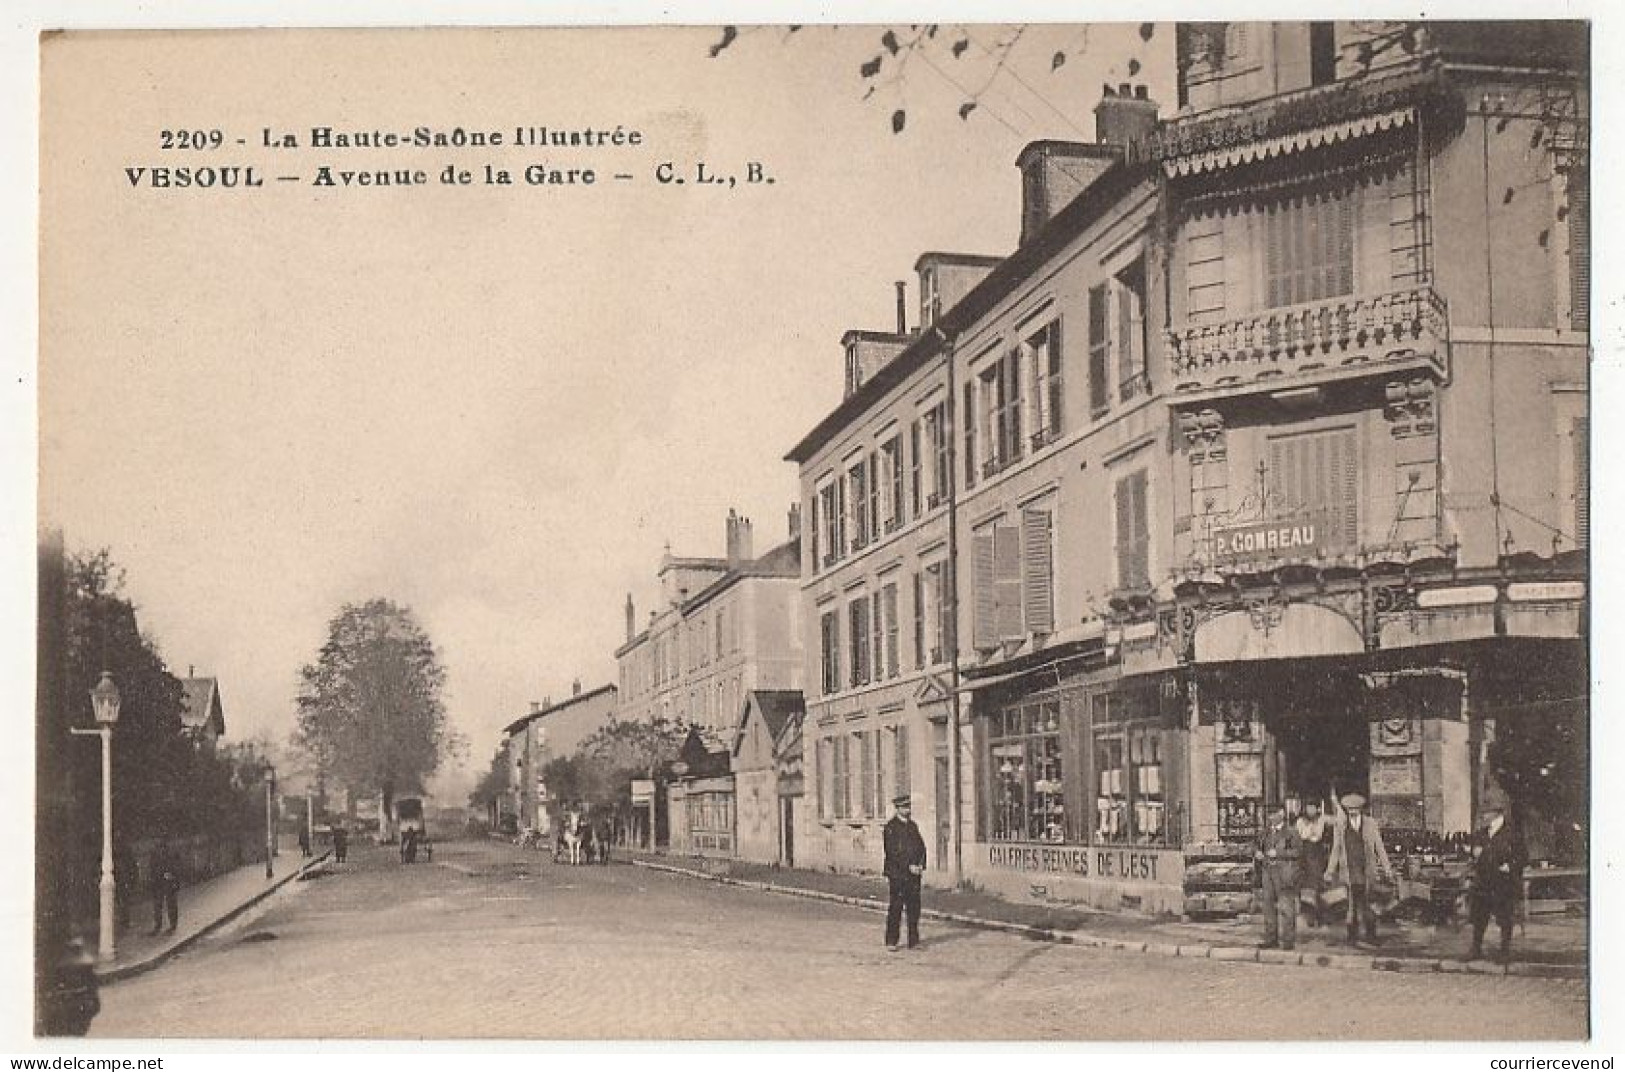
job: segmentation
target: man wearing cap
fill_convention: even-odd
[[[1268,821],[1259,836],[1254,855],[1261,868],[1264,939],[1259,947],[1267,949],[1280,948],[1292,950],[1295,944],[1296,917],[1299,899],[1301,842],[1295,826],[1287,822],[1286,808],[1278,804],[1269,809]]]
[[[1372,887],[1379,882],[1393,882],[1393,873],[1378,824],[1372,817],[1364,815],[1366,800],[1358,793],[1349,793],[1341,798],[1343,815],[1334,827],[1331,855],[1324,877],[1327,886],[1346,885],[1348,890],[1348,941],[1351,946],[1359,945],[1360,926],[1363,922],[1366,942],[1376,944],[1376,912],[1371,904]]]
[[[1522,875],[1526,860],[1522,841],[1507,823],[1504,810],[1498,803],[1484,808],[1484,829],[1473,847],[1472,881],[1469,900],[1472,931],[1471,960],[1482,958],[1482,940],[1492,915],[1501,931],[1500,961],[1504,964],[1510,956],[1514,910],[1521,889]]]
[[[907,793],[894,797],[895,816],[885,824],[883,834],[884,858],[883,872],[889,883],[889,900],[885,936],[886,947],[893,952],[898,949],[901,916],[907,910],[907,942],[909,949],[919,945],[919,927],[921,880],[926,862],[925,844],[918,828],[911,818],[911,798]]]

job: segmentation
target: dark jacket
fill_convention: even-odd
[[[1522,840],[1507,822],[1492,835],[1480,834],[1474,844],[1473,889],[1474,895],[1494,902],[1513,903],[1521,892],[1522,874],[1527,861]]]
[[[884,875],[889,878],[913,877],[908,869],[911,865],[923,868],[926,863],[926,847],[917,825],[910,819],[895,816],[885,824],[883,835],[884,853]]]
[[[1301,884],[1300,863],[1302,852],[1302,842],[1292,822],[1284,822],[1278,832],[1267,823],[1258,836],[1255,852],[1255,858],[1265,870],[1271,873],[1277,882],[1294,887]]]
[[[153,893],[165,893],[179,889],[180,885],[179,867],[173,852],[161,841],[154,849],[149,860],[148,884]]]

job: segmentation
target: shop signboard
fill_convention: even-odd
[[[987,845],[987,862],[993,869],[1029,873],[1067,875],[1128,883],[1181,881],[1183,858],[1179,851],[1129,846],[1081,846],[1019,842],[1000,842]]]
[[[649,804],[654,799],[655,782],[651,779],[632,779],[630,789],[631,803],[636,806]]]
[[[1216,530],[1213,534],[1214,552],[1220,559],[1239,559],[1262,556],[1312,556],[1324,547],[1323,527],[1312,519],[1298,519],[1293,521],[1270,520]]]

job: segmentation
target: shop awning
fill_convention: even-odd
[[[1404,107],[1377,114],[1361,116],[1344,121],[1273,137],[1250,141],[1220,149],[1164,159],[1163,164],[1166,174],[1171,177],[1191,175],[1269,159],[1287,154],[1330,145],[1406,125],[1414,121],[1416,113],[1415,107]]]

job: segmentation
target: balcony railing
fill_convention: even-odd
[[[1243,388],[1325,373],[1331,379],[1339,372],[1422,361],[1446,377],[1448,318],[1446,303],[1430,286],[1376,295],[1348,296],[1266,310],[1227,321],[1186,327],[1166,333],[1177,391]]]

